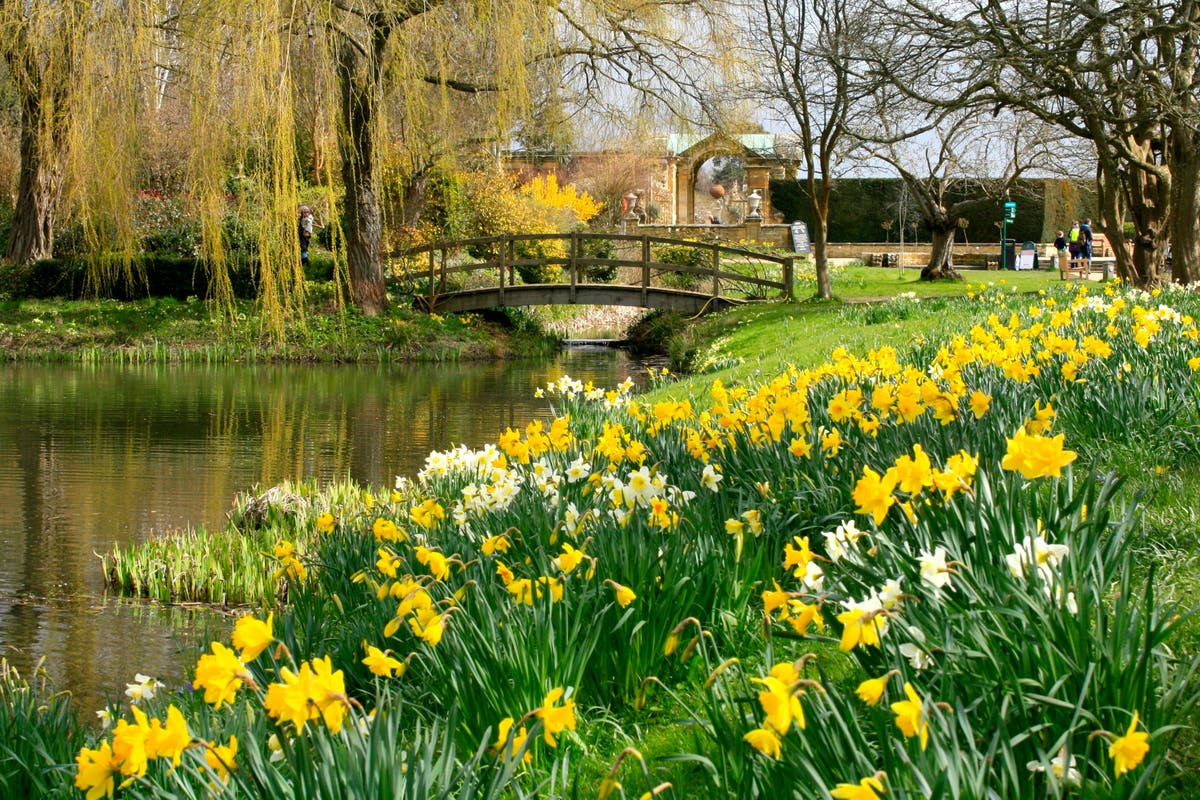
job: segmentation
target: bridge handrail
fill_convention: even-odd
[[[573,232],[575,233],[508,234],[461,240],[432,242],[392,252],[391,258],[407,258],[427,254],[430,297],[425,300],[430,307],[439,293],[437,286],[444,292],[448,274],[495,271],[498,276],[499,296],[503,299],[506,274],[519,267],[555,265],[567,268],[572,299],[576,285],[592,285],[580,280],[580,268],[591,266],[609,266],[641,268],[641,280],[624,286],[640,286],[644,294],[650,287],[651,272],[687,273],[712,279],[712,298],[721,297],[721,284],[753,285],[778,289],[783,298],[790,300],[794,295],[794,257],[773,255],[723,244],[647,235]],[[781,265],[781,281],[720,269],[722,256],[737,257]],[[680,246],[708,252],[707,265],[675,264],[653,260],[653,245]],[[639,257],[607,257],[584,253],[582,244],[589,241],[624,242],[639,245]],[[565,243],[566,254],[520,258],[515,250],[518,243],[556,240]],[[447,263],[451,252],[473,247],[486,247],[487,258],[466,264],[451,265]],[[514,285],[510,276],[508,286]]]
[[[389,258],[403,258],[428,252],[447,250],[461,250],[473,245],[485,245],[511,241],[536,241],[559,240],[568,241],[572,239],[634,242],[638,243],[646,241],[653,245],[682,246],[743,256],[781,264],[794,263],[794,256],[779,256],[717,243],[668,237],[630,234],[612,234],[579,232],[575,233],[509,234],[458,240],[443,240],[393,251],[389,254]],[[605,264],[613,259],[600,259]]]

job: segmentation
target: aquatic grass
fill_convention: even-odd
[[[332,484],[321,491],[314,482],[282,484],[261,495],[254,492],[240,494],[235,500],[229,525],[221,531],[190,528],[158,536],[124,548],[118,544],[100,557],[102,570],[110,585],[127,594],[163,602],[195,602],[229,605],[276,602],[284,584],[273,575],[278,566],[272,553],[279,541],[291,541],[302,554],[312,551],[318,539],[314,519],[332,503],[346,503],[354,497],[361,508],[363,492],[347,484]]]

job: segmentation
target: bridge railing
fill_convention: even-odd
[[[794,297],[794,259],[716,243],[643,235],[577,233],[519,234],[437,242],[395,252],[391,257],[401,261],[411,276],[427,278],[429,300],[456,290],[475,280],[474,288],[480,288],[479,279],[489,288],[498,288],[501,299],[505,288],[516,286],[518,274],[545,278],[541,268],[558,265],[563,272],[556,281],[532,280],[525,284],[568,284],[573,288],[580,285],[610,284],[643,289],[666,285],[679,290],[678,283],[690,284],[687,290],[730,299],[762,298],[773,290],[786,300]],[[660,247],[691,251],[690,263],[677,263],[661,260]],[[624,281],[593,280],[598,271],[613,271],[625,268]]]

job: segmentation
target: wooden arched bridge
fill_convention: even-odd
[[[393,268],[400,268],[427,287],[414,301],[417,307],[440,312],[476,311],[494,307],[558,304],[617,305],[671,310],[689,314],[703,313],[774,295],[787,299],[793,298],[793,258],[711,243],[635,235],[572,233],[511,235],[456,241],[438,242],[393,253]]]

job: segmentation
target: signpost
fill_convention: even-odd
[[[1016,268],[1015,264],[1009,266],[1007,255],[1007,239],[1006,230],[1008,223],[1014,222],[1016,214],[1016,201],[1005,201],[1003,208],[1002,233],[1000,247],[1000,269]]]
[[[794,252],[800,254],[807,255],[811,253],[811,245],[808,231],[806,223],[799,221],[794,221],[791,225],[791,233]]]

